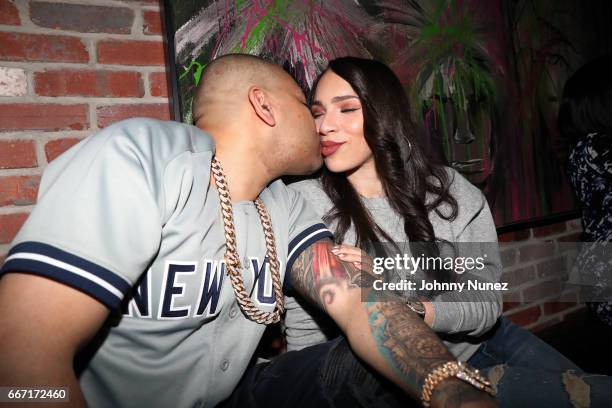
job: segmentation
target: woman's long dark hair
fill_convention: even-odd
[[[449,174],[443,166],[435,163],[431,156],[424,151],[416,137],[416,128],[412,123],[408,99],[399,80],[390,68],[378,61],[349,57],[330,60],[328,69],[347,81],[358,95],[362,105],[365,139],[373,155],[376,170],[390,205],[404,220],[404,230],[410,242],[411,251],[416,255],[435,256],[439,254],[434,229],[428,218],[429,211],[436,211],[443,219],[454,220],[458,211],[457,201],[449,192],[450,183]],[[342,242],[348,229],[353,225],[358,246],[365,250],[369,244],[384,241],[396,242],[373,221],[357,193],[344,174],[331,172],[324,168],[321,177],[323,188],[335,206],[325,217],[327,222],[337,221],[335,235],[337,242]],[[438,208],[443,203],[447,203],[452,211],[443,214]],[[428,192],[434,199],[426,202]]]

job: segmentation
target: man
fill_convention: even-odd
[[[275,322],[283,311],[281,286],[285,269],[292,272],[288,284],[325,309],[345,332],[354,350],[370,364],[418,399],[427,373],[453,357],[418,318],[396,304],[368,304],[365,309],[360,302],[360,290],[354,283],[355,269],[332,258],[330,234],[301,199],[276,180],[279,176],[312,172],[321,165],[319,143],[304,95],[293,79],[280,68],[254,57],[233,54],[210,63],[194,102],[194,121],[197,128],[175,123],[139,119],[120,122],[87,139],[50,164],[42,180],[38,204],[16,238],[4,264],[0,285],[0,384],[8,386],[69,386],[72,405],[111,406],[213,406],[228,396],[244,372],[265,327],[257,322]],[[431,403],[441,406],[464,401],[491,403],[483,393],[448,375],[435,387]],[[88,343],[91,359],[78,379],[73,369],[73,357]],[[412,349],[401,345],[413,338]],[[312,274],[313,262],[322,273]]]

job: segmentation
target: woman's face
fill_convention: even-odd
[[[319,80],[315,93],[311,109],[320,138],[321,150],[326,167],[333,172],[345,172],[358,169],[366,162],[373,160],[372,153],[365,140],[363,128],[363,115],[361,103],[359,98],[348,82],[330,70],[327,70]]]

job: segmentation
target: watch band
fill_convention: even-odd
[[[424,319],[426,310],[422,302],[418,301],[406,301],[406,305],[422,319]]]

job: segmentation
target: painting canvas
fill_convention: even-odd
[[[177,119],[191,123],[191,98],[207,63],[218,56],[230,53],[246,53],[261,56],[282,66],[295,77],[306,92],[331,58],[349,55],[377,59],[388,64],[399,77],[411,101],[411,115],[425,144],[482,190],[488,198],[498,227],[509,227],[574,215],[577,207],[566,177],[563,163],[569,152],[556,127],[556,114],[563,85],[568,76],[584,62],[603,53],[612,51],[607,26],[612,17],[612,6],[606,1],[579,2],[567,0],[323,0],[165,0],[166,27],[173,66],[174,93]]]

